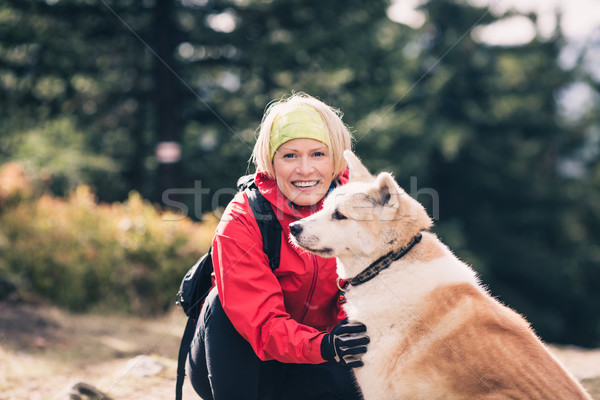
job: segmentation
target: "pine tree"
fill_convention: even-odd
[[[439,197],[435,211],[439,212],[438,231],[444,240],[464,258],[477,268],[493,294],[526,315],[543,339],[555,342],[573,342],[584,345],[597,344],[600,339],[597,316],[592,301],[597,298],[588,282],[597,279],[598,273],[583,259],[578,249],[585,243],[591,245],[586,238],[579,245],[565,225],[578,206],[570,191],[581,185],[568,179],[561,172],[561,164],[574,148],[582,145],[581,129],[561,124],[556,98],[559,93],[575,81],[574,71],[562,69],[557,62],[565,41],[560,29],[549,39],[538,36],[527,44],[509,47],[492,46],[475,41],[470,33],[474,27],[497,20],[487,10],[474,8],[463,2],[432,0],[421,6],[429,19],[422,32],[429,39],[420,59],[421,69],[414,78],[419,83],[399,106],[398,113],[414,120],[389,148],[389,153],[417,154],[427,162],[413,167],[423,184],[435,189]]]

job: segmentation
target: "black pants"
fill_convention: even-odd
[[[187,374],[195,391],[205,400],[324,400],[360,400],[362,397],[350,369],[334,363],[315,364],[289,364],[276,361],[261,361],[256,355],[250,345],[235,329],[222,309],[216,289],[213,289],[206,300],[200,316],[188,359]]]

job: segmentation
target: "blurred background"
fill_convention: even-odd
[[[436,221],[435,232],[463,259],[474,266],[494,296],[524,314],[544,341],[600,347],[600,1],[425,0],[0,0],[0,300],[43,299],[71,311],[113,311],[157,316],[171,308],[183,273],[208,247],[220,209],[231,199],[238,176],[254,171],[248,161],[263,111],[269,102],[293,91],[304,91],[341,110],[355,137],[354,149],[372,171],[391,170],[400,184],[426,206]]]

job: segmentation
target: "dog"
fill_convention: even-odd
[[[344,309],[350,321],[358,321],[366,325],[370,343],[363,357],[364,366],[353,370],[365,400],[403,400],[466,399],[489,400],[516,399],[555,400],[592,399],[582,387],[547,349],[522,316],[493,298],[482,285],[473,269],[457,258],[429,229],[433,224],[424,207],[399,187],[390,173],[385,172],[373,177],[350,150],[344,153],[350,173],[350,182],[333,190],[325,200],[321,210],[309,217],[290,224],[290,238],[293,243],[306,251],[325,257],[336,257],[339,280],[346,281]]]

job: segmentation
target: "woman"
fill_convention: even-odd
[[[293,247],[287,239],[290,223],[310,215],[321,208],[323,199],[333,187],[347,182],[347,172],[342,153],[351,146],[351,137],[338,112],[307,94],[296,94],[268,107],[263,118],[252,157],[257,167],[255,183],[262,195],[270,202],[283,230],[279,267],[273,272],[263,251],[261,234],[244,193],[238,193],[226,209],[213,240],[214,287],[205,301],[189,356],[187,373],[195,390],[204,400],[275,399],[361,399],[360,393],[353,380],[350,368],[362,365],[360,358],[368,342],[364,325],[345,321],[337,286],[335,259],[324,259]]]

